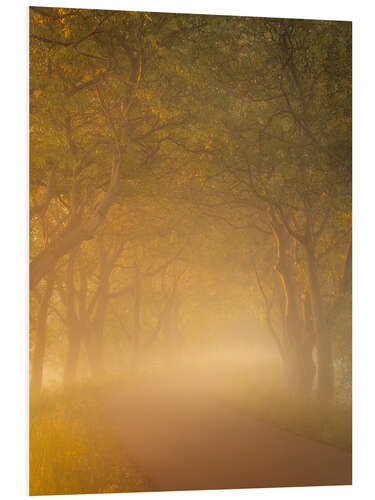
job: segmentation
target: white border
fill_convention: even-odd
[[[2,388],[0,401],[2,405],[0,432],[1,457],[0,464],[1,477],[0,494],[7,499],[21,499],[26,497],[25,423],[27,410],[25,390],[27,352],[25,326],[27,320],[25,279],[27,267],[25,256],[27,249],[25,204],[27,206],[26,169],[27,144],[25,140],[27,125],[25,98],[27,83],[27,5],[159,11],[322,19],[353,20],[354,41],[354,247],[354,359],[355,363],[354,390],[354,487],[334,487],[245,490],[128,494],[126,498],[174,499],[181,498],[204,499],[219,498],[290,499],[341,498],[371,498],[375,493],[373,458],[375,448],[374,433],[375,418],[374,403],[374,366],[375,340],[374,323],[371,313],[374,308],[374,214],[375,186],[374,167],[374,95],[375,82],[374,59],[374,27],[370,1],[316,0],[307,2],[282,0],[256,2],[201,0],[181,0],[177,2],[162,0],[141,0],[135,1],[103,0],[11,2],[2,5],[1,48],[1,140],[1,256],[0,260],[1,292],[0,298],[1,322],[0,377]]]

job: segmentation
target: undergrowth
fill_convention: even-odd
[[[85,385],[64,390],[46,392],[36,400],[31,402],[30,411],[30,495],[77,494],[120,492],[150,491],[150,483],[140,472],[128,457],[125,445],[119,441],[116,429],[109,423],[100,404],[103,387]]]
[[[307,395],[296,394],[290,390],[285,382],[282,371],[273,368],[268,370],[264,367],[236,374],[228,383],[230,387],[226,392],[225,398],[228,399],[228,393],[231,404],[255,417],[301,436],[335,446],[348,451],[352,450],[352,405],[349,397],[346,401],[342,398],[330,401],[321,401],[314,392]]]

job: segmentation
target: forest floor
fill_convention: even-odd
[[[203,377],[180,374],[174,376],[170,374],[143,381],[134,386],[128,385],[122,389],[118,387],[104,396],[109,422],[117,431],[120,442],[124,443],[130,457],[148,479],[152,491],[208,489],[279,487],[289,486],[340,485],[352,484],[352,456],[350,452],[300,436],[266,422],[231,404],[220,396],[220,383],[213,377],[210,381]]]

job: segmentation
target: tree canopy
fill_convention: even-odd
[[[330,398],[339,387],[338,365],[350,373],[351,215],[351,23],[340,22],[30,7],[30,270],[32,390],[40,392],[44,364],[62,365],[66,384],[74,380],[84,358],[93,376],[105,372],[110,364],[137,363],[155,347],[181,355],[190,345],[267,336],[283,360],[287,378],[296,391],[311,391],[315,385],[320,396]]]

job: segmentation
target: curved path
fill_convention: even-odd
[[[120,434],[119,439],[124,440],[130,455],[154,485],[154,491],[206,489],[222,489],[351,484],[352,455],[333,447],[303,438],[250,417],[244,413],[232,408],[218,397],[210,387],[198,382],[193,384],[188,379],[166,377],[160,380],[145,382],[130,390],[124,390],[114,399],[108,397],[108,408],[113,424],[119,424]]]

